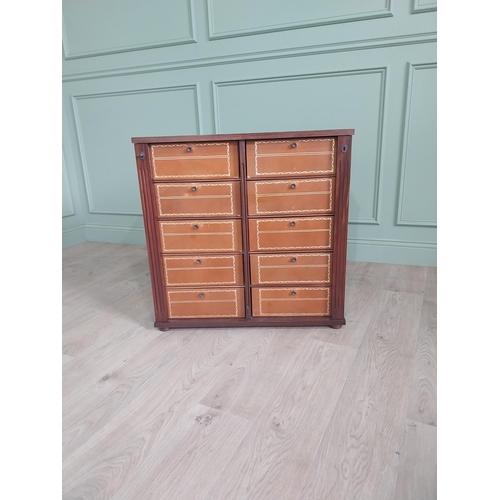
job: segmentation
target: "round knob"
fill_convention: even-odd
[[[193,192],[197,190],[196,186],[194,186],[191,188],[191,192],[192,190]]]
[[[193,229],[197,230],[199,227],[196,223],[193,227]]]
[[[293,182],[290,186],[291,189],[295,189],[296,188],[296,184],[294,183]]]
[[[292,262],[296,262],[297,260],[296,256],[295,258],[294,256],[291,260]]]
[[[290,224],[291,226],[295,226],[296,224],[295,220],[294,222],[293,220]]]
[[[197,264],[201,264],[202,261],[199,259],[198,259],[194,262]]]
[[[192,151],[192,148],[191,147],[187,147],[187,150],[185,150],[189,153],[193,152]]]
[[[296,292],[294,291],[292,291],[291,294],[292,296],[296,296]]]
[[[292,149],[293,148],[296,148],[297,146],[297,145],[295,142],[291,144]]]
[[[200,293],[199,296],[199,297],[203,298],[204,297],[204,293]]]

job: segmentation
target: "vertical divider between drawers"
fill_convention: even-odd
[[[247,183],[246,145],[246,141],[238,141],[240,177],[241,199],[242,234],[243,252],[243,270],[245,290],[245,319],[251,319],[251,300],[250,277],[249,237],[248,224],[248,206]]]

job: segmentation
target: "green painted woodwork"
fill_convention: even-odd
[[[134,152],[130,138],[140,136],[354,128],[348,259],[435,266],[436,260],[436,4],[427,0],[355,0],[347,2],[257,0],[168,0],[91,1],[63,0],[63,245],[91,240],[145,244]]]

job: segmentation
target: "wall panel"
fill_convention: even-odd
[[[428,64],[408,65],[408,84],[407,88],[405,120],[403,133],[399,195],[397,211],[397,225],[404,225],[437,227],[437,187],[436,166],[437,144],[437,119],[436,115],[437,99],[436,76],[437,67],[435,63]]]
[[[62,156],[62,218],[71,216],[75,214],[73,203],[67,171],[65,159],[64,158],[64,153]]]
[[[437,9],[437,0],[413,0],[412,11],[413,14],[425,12],[429,12],[436,11]]]
[[[198,134],[336,128],[355,128],[350,205],[349,259],[435,265],[436,257],[435,123],[436,27],[435,0],[355,0],[348,2],[254,0],[132,0],[128,2],[63,0],[64,33],[63,76],[63,141],[67,170],[63,227],[69,232],[82,227],[88,240],[144,243],[144,232],[131,136]],[[75,215],[70,215],[70,192]]]
[[[161,47],[195,42],[195,28],[192,0],[149,0],[145,2],[141,0],[84,0],[64,0],[62,5],[63,31],[63,45],[66,59],[72,59]]]
[[[358,21],[392,16],[391,7],[391,0],[352,0],[348,2],[327,2],[321,1],[305,2],[301,0],[289,0],[285,2],[278,0],[240,0],[236,2],[232,0],[207,0],[210,32],[210,39],[217,39],[279,31],[292,29],[314,27],[330,24]]]
[[[352,183],[351,196],[352,200],[349,219],[350,223],[377,224],[384,105],[386,68],[375,68],[355,71],[294,75],[279,78],[218,82],[214,83],[214,104],[215,129],[217,133],[265,131],[329,129],[334,122],[338,128],[352,128],[356,124],[356,141],[363,144],[363,148],[353,148],[353,163],[359,167],[352,171]]]
[[[133,135],[149,135],[158,130],[157,122],[161,122],[161,128],[167,131],[166,134],[200,134],[200,116],[197,89],[196,85],[182,87],[170,87],[158,89],[146,89],[137,91],[73,96],[75,120],[78,133],[82,165],[84,172],[89,209],[91,213],[135,215],[141,215],[141,205],[137,181],[137,172],[130,140]]]

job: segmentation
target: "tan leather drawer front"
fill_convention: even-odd
[[[248,207],[249,215],[290,214],[313,213],[332,213],[335,187],[335,179],[299,179],[283,181],[248,181]]]
[[[269,219],[249,219],[249,235],[250,251],[282,250],[331,249],[332,244],[333,222],[333,217],[318,217],[310,218],[301,217],[297,218]]]
[[[244,288],[221,288],[219,289],[193,289],[175,290],[167,289],[167,298],[169,314],[169,318],[198,318],[221,317],[244,317],[245,313],[244,300]]]
[[[223,143],[200,143],[151,145],[151,154],[154,179],[170,179],[174,180],[193,179],[239,178],[238,146],[237,142],[225,142]]]
[[[289,287],[285,288],[252,288],[252,316],[330,316],[330,297],[331,289],[320,287],[316,288],[298,287]]]
[[[281,284],[304,283],[331,283],[331,254],[327,253],[322,253],[318,254],[250,254],[251,270],[251,284]]]
[[[188,253],[211,252],[238,252],[242,251],[241,220],[213,221],[207,221],[199,220],[197,221],[159,221],[162,250],[163,253]]]
[[[296,139],[269,141],[247,141],[246,149],[247,155],[247,165],[248,177],[259,177],[325,175],[335,174],[335,141],[332,137],[328,139]]]
[[[167,286],[214,286],[243,285],[242,259],[242,255],[209,255],[202,254],[191,256],[164,256],[163,260],[165,277]]]
[[[204,182],[196,182],[177,184],[155,184],[157,198],[158,212],[158,216],[178,217],[189,216],[187,217],[197,216],[232,217],[241,215],[240,198],[240,184],[238,180],[231,182],[216,183]]]

